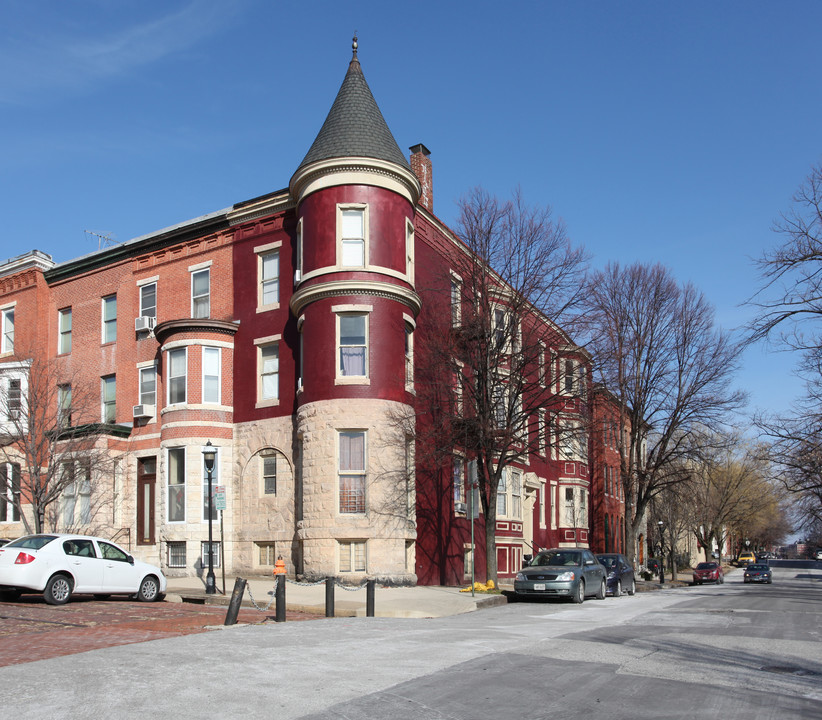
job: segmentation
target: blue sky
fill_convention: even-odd
[[[598,267],[609,260],[661,262],[701,289],[716,307],[719,323],[730,329],[743,323],[752,311],[739,305],[757,286],[752,259],[780,240],[770,228],[812,166],[822,160],[822,98],[818,77],[822,2],[740,2],[482,2],[279,2],[259,0],[6,0],[0,7],[0,131],[4,140],[0,171],[4,227],[0,237],[0,259],[37,248],[62,261],[96,250],[98,241],[87,230],[124,241],[286,186],[321,125],[346,72],[353,32],[358,31],[363,72],[402,150],[422,141],[433,153],[435,213],[453,225],[458,198],[476,184],[503,196],[520,184],[529,202],[551,204],[574,241],[587,247]],[[795,358],[754,348],[746,353],[738,383],[752,394],[752,407],[785,410],[802,387],[790,374]]]

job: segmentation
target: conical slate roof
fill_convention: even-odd
[[[346,75],[334,102],[324,123],[297,171],[314,162],[341,157],[364,157],[373,158],[397,164],[407,169],[411,169],[387,125],[364,77],[357,55],[356,37],[353,44],[353,56]]]

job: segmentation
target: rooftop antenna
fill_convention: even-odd
[[[122,244],[112,238],[112,233],[99,233],[88,230],[84,230],[85,233],[98,239],[98,250],[100,250],[104,247],[112,246]]]

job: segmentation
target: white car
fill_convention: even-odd
[[[91,536],[45,533],[26,536],[0,547],[0,598],[13,601],[26,592],[42,592],[47,604],[62,605],[74,594],[86,593],[104,597],[113,594],[136,595],[138,600],[148,602],[160,599],[166,589],[166,579],[159,568],[134,559],[129,553],[107,540]]]

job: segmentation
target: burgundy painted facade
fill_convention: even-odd
[[[433,458],[418,438],[407,522],[413,529],[405,568],[395,555],[404,538],[393,529],[370,531],[370,514],[356,518],[328,512],[339,486],[333,434],[347,427],[341,419],[306,427],[306,407],[321,415],[364,400],[375,404],[371,438],[390,417],[390,408],[407,408],[416,418],[419,439],[431,420],[424,385],[432,370],[429,348],[436,334],[450,331],[449,271],[460,248],[452,232],[433,213],[432,166],[427,148],[415,145],[409,166],[395,169],[398,180],[384,181],[385,163],[359,158],[354,180],[339,181],[330,169],[319,186],[304,185],[245,202],[218,213],[59,265],[46,261],[0,266],[0,309],[14,305],[17,331],[14,351],[0,357],[0,379],[14,364],[35,356],[57,361],[67,374],[99,389],[102,377],[116,376],[116,425],[107,442],[127,459],[118,490],[125,499],[121,510],[93,529],[112,537],[127,531],[141,557],[160,564],[171,574],[201,572],[200,549],[208,527],[202,516],[201,446],[208,439],[221,448],[220,482],[228,486],[231,501],[225,513],[228,529],[224,550],[229,572],[267,571],[261,556],[268,542],[285,557],[291,574],[332,573],[347,542],[362,542],[366,548],[366,573],[426,584],[461,585],[470,575],[471,520],[455,495],[454,467],[460,448]],[[614,541],[600,531],[601,517],[624,528],[624,509],[605,493],[597,468],[614,457],[592,437],[586,457],[565,457],[560,432],[563,420],[586,423],[599,404],[589,405],[590,393],[565,397],[561,386],[564,360],[587,363],[585,353],[560,329],[537,315],[522,329],[545,341],[545,377],[556,389],[556,401],[545,413],[560,419],[544,425],[534,416],[528,432],[544,434],[544,442],[513,469],[520,493],[509,492],[505,514],[496,523],[499,578],[513,578],[526,554],[561,545],[590,545],[599,551]],[[339,381],[338,318],[352,308],[367,314],[368,373],[360,383]],[[348,205],[367,208],[367,256],[363,267],[341,267],[338,212]],[[182,521],[171,513],[170,453],[184,449],[188,509]],[[278,345],[278,397],[261,401],[260,346]],[[276,252],[279,260],[278,301],[261,306],[261,256]],[[138,418],[132,408],[141,404],[139,372],[156,365],[156,411]],[[170,352],[185,350],[186,401],[170,402]],[[156,328],[136,332],[142,286],[156,286]],[[209,270],[208,316],[194,318],[192,276]],[[261,457],[276,457],[283,465],[276,494],[269,496],[257,469]],[[110,294],[117,297],[117,340],[103,343],[101,303]],[[219,355],[219,399],[204,396],[206,348]],[[58,354],[59,310],[72,308],[72,352]],[[473,521],[477,580],[484,580],[484,523],[481,517]],[[309,456],[302,444],[304,434],[326,434],[323,454]],[[407,334],[413,342],[413,382],[409,379]],[[19,524],[0,525],[0,537],[20,532]],[[463,498],[468,500],[467,465],[462,468]],[[323,517],[310,515],[327,493]],[[184,545],[185,567],[171,564]],[[304,502],[309,477],[315,500]],[[390,469],[400,477],[409,470],[401,464]],[[371,466],[368,482],[383,482]],[[533,383],[539,382],[541,368],[533,367]],[[321,570],[311,567],[323,551]],[[144,472],[156,460],[156,476]],[[406,245],[413,229],[413,254]]]

